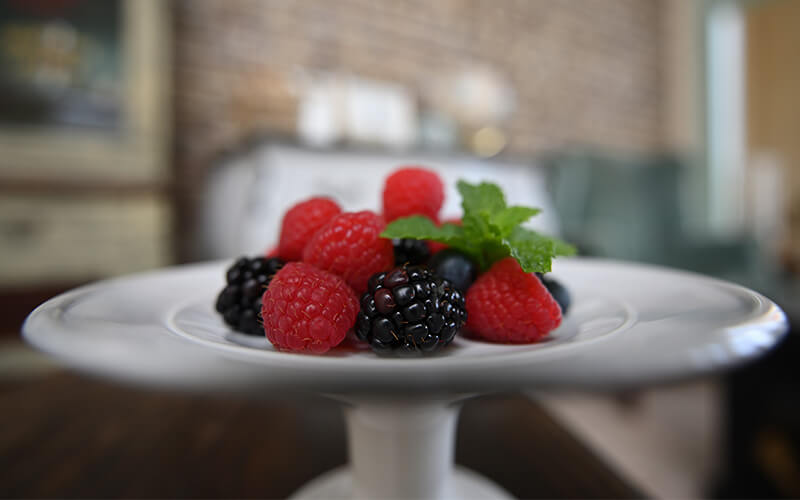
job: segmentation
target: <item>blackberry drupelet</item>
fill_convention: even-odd
[[[408,239],[392,239],[395,259],[395,265],[400,266],[405,264],[412,265],[425,264],[430,257],[430,250],[428,244],[424,240],[420,240],[408,238]]]
[[[356,324],[356,333],[360,340],[367,341],[377,354],[417,355],[430,352],[450,343],[460,328],[465,324],[467,316],[464,295],[447,281],[433,274],[428,268],[421,266],[403,266],[371,276],[367,290],[361,297],[361,307]]]
[[[238,331],[251,335],[264,335],[261,314],[261,301],[263,294],[275,273],[283,267],[284,263],[281,259],[260,257],[253,258],[241,257],[226,271],[226,286],[217,297],[216,309],[223,317],[224,322]]]

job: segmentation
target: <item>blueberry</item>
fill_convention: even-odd
[[[468,256],[461,252],[453,249],[446,249],[437,253],[431,260],[429,265],[432,271],[438,276],[449,281],[455,288],[465,293],[477,277],[478,270],[477,266]]]
[[[540,278],[542,282],[559,305],[562,311],[562,315],[566,315],[571,304],[571,298],[569,293],[565,286],[564,286],[559,282],[552,278],[545,276],[541,276]]]

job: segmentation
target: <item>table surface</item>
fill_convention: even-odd
[[[313,397],[282,397],[260,401],[158,392],[105,382],[58,370],[32,377],[0,380],[0,411],[3,416],[0,437],[0,493],[4,497],[32,498],[37,497],[85,498],[109,497],[170,498],[284,498],[312,478],[347,461],[343,416],[335,402]],[[642,494],[626,483],[530,399],[516,394],[476,398],[465,403],[458,427],[456,462],[491,478],[519,498],[581,497],[586,498],[639,498]]]

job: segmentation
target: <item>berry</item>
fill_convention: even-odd
[[[444,190],[442,182],[436,173],[422,168],[414,167],[408,167],[397,170],[386,179],[383,195],[383,213],[388,223],[400,217],[415,215],[424,215],[435,221],[438,221],[438,214],[444,199]]]
[[[264,320],[264,329],[267,339],[278,349],[296,352],[323,353],[342,342],[348,332],[354,325],[359,307],[356,295],[343,279],[338,276],[302,262],[293,262],[285,265],[275,276],[263,297],[261,313]]]
[[[288,210],[284,216],[281,228],[278,250],[279,256],[286,261],[296,261],[302,258],[303,249],[314,234],[332,218],[342,212],[340,208],[334,201],[327,198],[315,197],[297,204]]]
[[[274,275],[279,271],[284,264],[282,260],[275,258],[258,257],[250,259],[242,256],[226,271],[226,286],[218,295],[215,308],[222,315],[225,322],[236,330],[251,335],[263,335],[261,311],[262,296]]]
[[[552,278],[541,275],[537,273],[543,283],[560,307],[562,312],[562,316],[566,315],[571,303],[571,299],[568,290],[559,282]]]
[[[437,241],[434,241],[430,240],[432,241],[428,241],[429,250],[432,255],[435,255],[441,251],[450,247],[448,245]]]
[[[478,267],[468,256],[458,250],[450,249],[445,249],[434,255],[430,261],[429,266],[434,273],[443,278],[451,282],[455,287],[465,293],[475,280],[478,273]]]
[[[305,248],[303,254],[303,261],[343,277],[359,294],[366,289],[369,277],[375,273],[391,268],[394,264],[393,246],[391,240],[379,237],[385,225],[381,217],[370,211],[340,214],[332,218],[326,225],[316,232]]]
[[[430,257],[431,253],[427,241],[408,238],[409,239],[398,239],[392,240],[394,251],[394,255],[395,265],[400,265],[407,264],[414,265],[426,263]]]
[[[431,352],[451,342],[455,335],[465,322],[467,315],[463,294],[446,281],[433,274],[429,269],[423,266],[403,266],[373,275],[370,279],[367,291],[362,295],[360,303],[361,307],[356,324],[356,335],[360,339],[368,342],[373,350],[380,354],[394,353],[404,355],[412,355]]]
[[[472,334],[480,338],[494,342],[527,343],[539,340],[560,324],[562,316],[560,307],[542,283],[534,274],[525,273],[514,258],[509,257],[495,263],[490,269],[478,278],[468,291],[466,301],[469,318],[467,326]]]

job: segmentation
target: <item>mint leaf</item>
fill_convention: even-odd
[[[555,255],[555,247],[552,239],[543,236],[533,231],[518,227],[514,230],[512,235],[503,242],[512,257],[516,259],[525,272],[537,272],[544,273],[551,271],[551,260]]]
[[[495,184],[484,182],[474,185],[461,180],[457,184],[457,188],[462,197],[462,207],[465,215],[475,214],[485,214],[489,216],[506,208],[506,202],[502,190]]]
[[[541,210],[537,208],[526,207],[522,206],[511,206],[493,214],[489,220],[489,226],[502,238],[508,237],[512,232],[515,227],[531,218],[533,216],[538,214]]]
[[[463,211],[462,222],[465,238],[471,242],[475,242],[478,248],[492,242],[498,243],[502,235],[490,222],[492,218],[506,209],[506,203],[502,190],[495,184],[484,182],[475,185],[462,181],[458,181],[457,188],[462,197],[462,207]],[[485,257],[486,249],[482,249],[478,252],[481,256],[479,262],[480,268],[485,268],[492,262],[487,262]]]
[[[429,218],[422,216],[411,216],[397,219],[388,225],[381,234],[381,237],[394,239],[409,238],[425,240],[432,240],[444,243],[465,253],[480,263],[481,257],[478,248],[470,244],[463,228],[457,225],[448,223],[436,226]]]
[[[507,206],[502,190],[496,185],[486,182],[475,184],[459,181],[457,187],[462,196],[462,225],[446,224],[439,226],[425,216],[414,216],[398,219],[389,224],[380,235],[386,238],[409,238],[438,241],[469,255],[483,270],[487,270],[495,262],[509,256],[514,257],[526,272],[550,272],[552,259],[557,255],[572,255],[576,253],[574,247],[559,239],[546,236],[520,226],[524,222],[541,211],[537,208],[518,206]]]
[[[512,257],[516,258],[525,272],[550,272],[552,259],[558,255],[571,255],[575,254],[575,248],[559,239],[542,235],[532,230],[520,227],[516,227],[510,237],[503,242]]]
[[[442,231],[429,218],[422,216],[412,216],[397,219],[388,225],[387,225],[380,237],[398,239],[403,238],[426,239],[435,239],[442,236]]]

